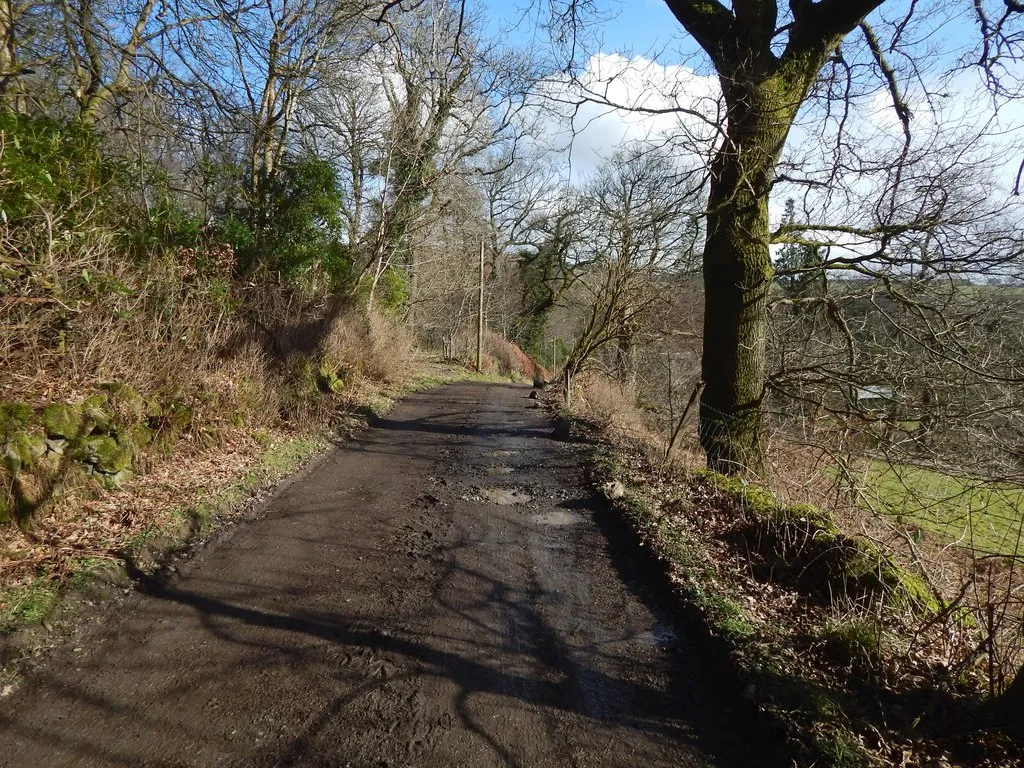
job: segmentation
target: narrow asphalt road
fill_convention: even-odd
[[[277,497],[263,514],[189,560],[173,578],[132,595],[28,676],[18,692],[0,701],[0,764],[7,766],[575,766],[755,766],[758,749],[692,644],[672,630],[601,520],[600,505],[583,483],[582,446],[552,440],[550,420],[524,387],[461,383],[414,396]]]

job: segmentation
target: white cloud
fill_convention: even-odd
[[[687,138],[705,152],[716,135],[719,88],[717,78],[700,75],[684,65],[666,65],[641,57],[629,59],[619,54],[601,54],[592,57],[577,78],[553,77],[542,84],[533,112],[537,127],[533,138],[539,144],[564,153],[567,160],[571,160],[573,180],[587,176],[618,148],[636,141],[660,142]]]
[[[903,129],[884,86],[859,95],[842,121],[842,143],[835,102],[829,118],[822,103],[809,102],[802,110],[786,145],[783,173],[809,180],[812,185],[779,183],[773,191],[770,214],[773,226],[782,222],[786,197],[796,198],[799,218],[819,223],[872,227],[891,212],[886,196],[897,179],[902,189],[895,197],[893,217],[909,216],[935,192],[931,181],[939,172],[946,174],[954,195],[999,209],[1008,203],[1015,209],[1020,201],[1008,200],[1024,153],[1024,101],[1006,103],[995,118],[990,98],[976,73],[967,72],[929,85],[929,95],[918,88],[905,97],[912,113],[912,167],[898,176],[891,170],[903,147]],[[577,78],[553,77],[544,83],[531,115],[536,119],[535,142],[554,151],[571,164],[571,181],[580,181],[592,173],[618,148],[635,141],[672,142],[681,158],[691,152],[695,163],[708,157],[718,138],[720,88],[716,77],[703,75],[686,65],[668,65],[646,58],[603,53],[592,57]],[[835,237],[841,251],[873,251],[878,245],[872,238]]]

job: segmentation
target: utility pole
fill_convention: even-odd
[[[479,286],[478,323],[476,369],[478,373],[482,372],[483,352],[484,318],[484,241],[481,239],[480,249]]]

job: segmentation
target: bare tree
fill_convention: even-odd
[[[325,66],[336,66],[345,55],[352,57],[372,46],[372,37],[367,27],[367,9],[363,3],[316,0],[275,0],[271,3],[247,6],[216,0],[216,23],[186,29],[175,38],[171,47],[176,56],[176,67],[193,88],[203,88],[214,106],[233,124],[245,142],[246,181],[250,194],[257,195],[260,184],[272,176],[292,141],[299,107],[318,85]]]
[[[369,256],[362,270],[374,287],[387,267],[405,261],[415,272],[415,253],[410,247],[417,229],[429,220],[431,194],[436,186],[449,175],[493,172],[487,153],[504,141],[515,141],[515,116],[521,107],[522,72],[497,46],[487,45],[476,30],[478,21],[470,14],[465,3],[451,4],[438,0],[421,4],[395,24],[380,61],[380,82],[388,103],[388,127],[375,168],[380,179],[373,223],[364,239]]]
[[[783,161],[786,144],[800,114],[813,115],[834,139],[827,126],[839,124],[841,134],[849,127],[855,96],[880,89],[889,94],[897,121],[909,145],[911,111],[907,101],[910,83],[923,86],[929,55],[909,42],[914,25],[941,8],[920,3],[893,9],[893,16],[877,20],[889,37],[886,41],[865,18],[883,6],[882,0],[855,2],[697,2],[667,0],[668,7],[710,61],[719,83],[726,116],[709,169],[709,195],[704,260],[706,308],[701,437],[711,467],[727,472],[758,465],[763,447],[762,427],[766,372],[765,351],[772,272],[769,197],[777,185],[828,186],[849,166],[875,167],[863,154],[833,164],[831,178],[810,178],[799,165]],[[978,59],[992,76],[1018,44],[1011,27],[1019,9],[1013,3],[996,12],[994,3],[978,2],[973,8],[986,40]],[[592,4],[568,1],[556,17],[570,56],[579,56],[582,24]],[[616,103],[590,84],[582,96],[604,104],[644,112],[656,111],[644,103]],[[700,118],[699,110],[671,104],[663,109]],[[838,156],[850,148],[840,135],[833,146]]]
[[[693,263],[697,233],[695,218],[700,208],[700,189],[686,184],[687,174],[664,155],[638,145],[615,155],[582,191],[579,208],[584,225],[574,233],[577,239],[567,251],[573,269],[575,300],[582,310],[576,340],[563,368],[567,401],[571,396],[572,379],[601,352],[614,349],[612,365],[619,378],[629,384],[636,378],[638,350],[652,333],[651,311],[660,300],[662,277],[687,270]]]

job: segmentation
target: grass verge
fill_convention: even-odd
[[[685,475],[659,474],[646,459],[644,449],[596,425],[599,444],[593,463],[593,482],[610,497],[613,508],[635,534],[639,546],[663,566],[665,578],[685,616],[696,617],[698,631],[722,644],[739,686],[755,708],[760,725],[777,735],[783,753],[771,756],[792,765],[861,768],[890,765],[1014,765],[1020,746],[978,717],[982,700],[972,685],[959,685],[936,674],[936,660],[924,653],[913,633],[939,606],[922,581],[865,540],[845,535],[824,511],[810,506],[781,504],[771,493],[740,481],[702,473]]]
[[[296,436],[272,438],[268,436],[264,447],[248,467],[191,504],[169,508],[151,524],[137,531],[100,556],[71,558],[57,566],[47,562],[31,577],[0,587],[0,662],[4,667],[0,682],[8,684],[16,677],[20,663],[72,630],[76,623],[81,603],[93,605],[114,597],[130,586],[126,565],[144,572],[154,572],[173,555],[201,543],[223,526],[243,516],[260,494],[295,472],[330,444],[324,437]]]

